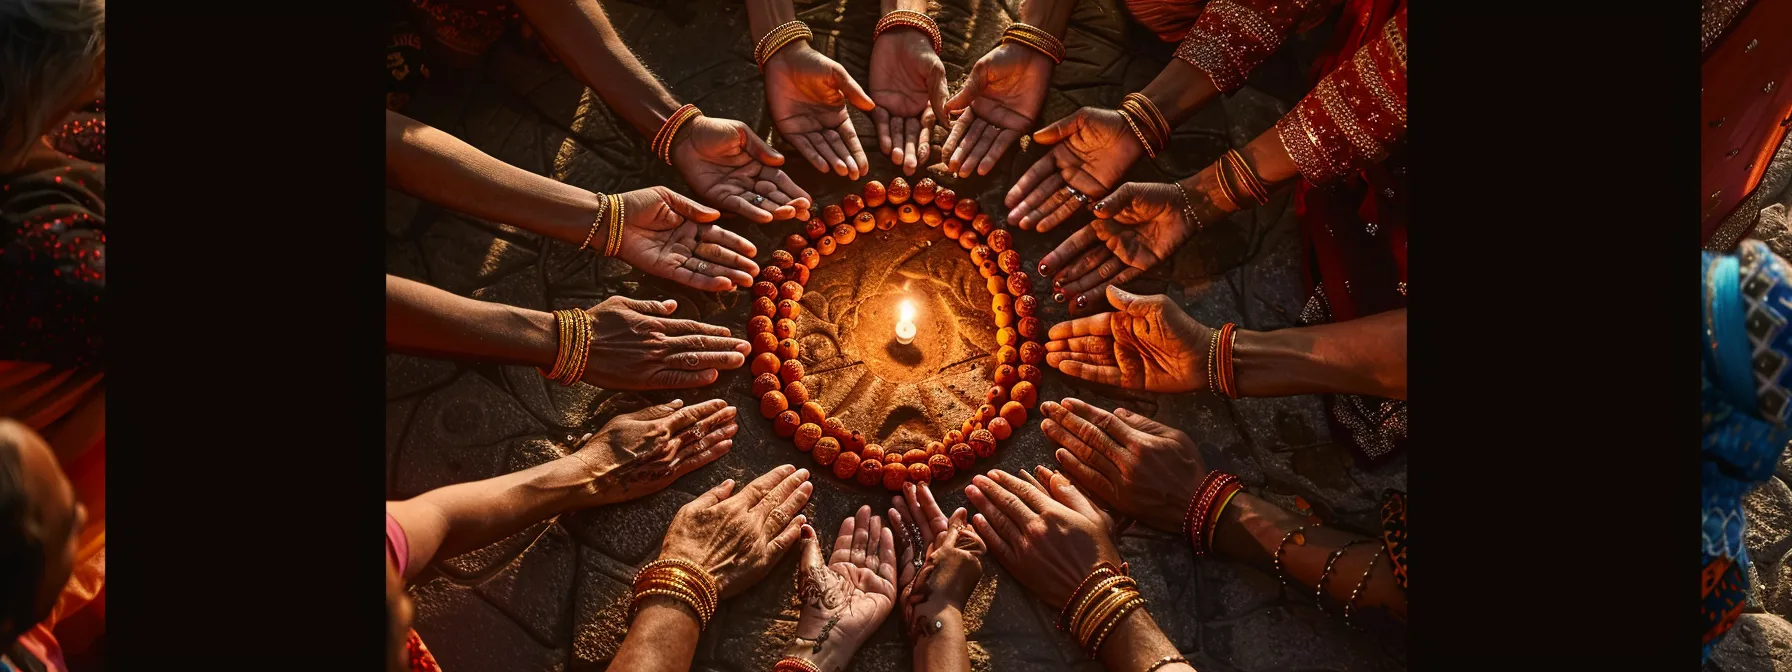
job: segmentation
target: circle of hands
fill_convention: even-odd
[[[962,610],[982,575],[981,559],[988,548],[969,523],[966,509],[959,508],[948,518],[939,507],[929,487],[906,483],[901,496],[893,498],[888,518],[901,535],[901,569],[898,581],[901,591],[902,623],[910,638],[917,639],[936,633],[936,617],[947,609]]]
[[[883,517],[872,515],[869,505],[860,507],[855,516],[842,521],[831,553],[824,553],[820,541],[811,528],[804,532],[796,582],[796,595],[801,607],[796,627],[796,646],[806,646],[810,656],[823,661],[822,669],[839,669],[878,627],[889,613],[897,597],[896,545],[891,529],[885,526]]]
[[[604,366],[587,366],[583,379],[588,384],[609,389],[628,390],[696,388],[715,383],[722,370],[731,370],[744,365],[752,346],[746,341],[732,337],[729,328],[693,320],[671,318],[678,306],[675,300],[649,301],[613,296],[586,310],[592,319],[593,334],[588,356],[590,362],[605,362]]]

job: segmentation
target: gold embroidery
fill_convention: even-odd
[[[1406,46],[1403,38],[1399,32],[1396,19],[1390,19],[1384,28],[1384,39],[1392,50],[1400,67],[1404,69],[1407,65]]]
[[[1283,36],[1275,27],[1251,9],[1226,0],[1215,0],[1207,5],[1206,12],[1211,12],[1217,17],[1238,24],[1249,37],[1261,44],[1266,51],[1273,51],[1280,46]]]
[[[1344,136],[1353,146],[1359,158],[1371,161],[1379,160],[1383,154],[1382,146],[1363,131],[1348,103],[1339,92],[1336,84],[1337,78],[1341,73],[1336,72],[1331,76],[1324,77],[1313,93]]]
[[[1405,105],[1393,96],[1375,63],[1370,49],[1366,46],[1359,49],[1354,59],[1355,64],[1361,80],[1365,86],[1391,115],[1395,117],[1403,130],[1407,120]]]

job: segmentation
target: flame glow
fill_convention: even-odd
[[[900,322],[912,322],[915,318],[915,309],[911,301],[905,300],[900,304],[899,310],[900,312]]]

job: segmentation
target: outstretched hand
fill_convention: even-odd
[[[728,328],[692,320],[669,318],[677,309],[677,301],[647,301],[613,296],[586,310],[592,321],[593,333],[583,381],[598,387],[621,390],[676,389],[701,387],[715,382],[721,371],[742,367],[751,351],[750,343],[732,337]]]
[[[1055,292],[1061,293],[1073,314],[1097,308],[1107,287],[1129,282],[1166,259],[1191,238],[1196,229],[1182,214],[1181,193],[1174,184],[1128,182],[1094,204],[1092,209],[1097,219],[1073,234],[1041,260],[1040,274],[1052,278]]]
[[[814,530],[805,525],[796,585],[801,612],[797,622],[796,638],[787,653],[814,662],[823,670],[843,670],[855,653],[888,616],[896,600],[895,542],[880,516],[872,516],[870,506],[862,506],[853,518],[843,520],[830,555],[825,554]]]
[[[926,34],[914,28],[898,26],[887,30],[874,42],[870,68],[870,96],[877,106],[870,112],[877,129],[880,151],[902,168],[904,175],[913,175],[917,168],[924,165],[931,151],[930,138],[935,121],[946,119],[947,86],[944,66]]]
[[[711,223],[720,217],[719,211],[697,203],[660,185],[624,193],[626,224],[619,258],[642,271],[698,290],[720,292],[750,285],[760,269],[752,259],[757,248],[741,236]]]
[[[1164,295],[1140,296],[1109,286],[1106,296],[1116,311],[1086,316],[1053,325],[1048,332],[1046,363],[1070,376],[1101,384],[1160,393],[1190,392],[1208,387],[1206,348],[1212,331],[1185,313]]]
[[[1035,132],[1032,136],[1036,142],[1053,147],[1027,171],[1005,195],[1004,204],[1009,208],[1008,221],[1015,222],[1023,230],[1049,231],[1073,215],[1082,205],[1064,189],[1069,186],[1092,198],[1104,197],[1118,184],[1126,171],[1145,151],[1119,111],[1085,106],[1069,116]]]
[[[728,453],[738,428],[736,408],[719,399],[688,406],[678,400],[614,417],[595,433],[587,435],[573,456],[586,466],[593,476],[590,505],[602,505],[631,500],[663,489],[678,478]]]
[[[868,170],[868,162],[846,107],[848,103],[868,113],[876,105],[840,64],[816,51],[805,41],[796,41],[779,50],[764,65],[764,76],[767,99],[775,127],[819,172],[831,171],[855,181]]]
[[[740,121],[699,116],[685,123],[674,140],[672,162],[686,182],[707,203],[760,224],[792,218],[806,220],[814,199],[780,170],[785,158]]]
[[[1075,398],[1066,398],[1059,402],[1045,401],[1039,408],[1046,417],[1040,425],[1046,437],[1061,447],[1053,454],[1066,473],[1079,487],[1120,513],[1157,529],[1175,534],[1182,531],[1184,513],[1208,470],[1194,442],[1185,433],[1122,407],[1111,413]]]
[[[948,157],[947,167],[962,179],[974,173],[985,176],[1019,137],[1032,129],[1043,107],[1054,63],[1049,57],[1031,48],[1011,43],[1002,43],[976,62],[964,87],[944,104],[950,112],[962,112],[954,122],[940,152]]]

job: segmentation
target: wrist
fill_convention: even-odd
[[[908,635],[917,645],[935,638],[942,633],[962,631],[964,601],[940,600],[936,603],[932,601],[918,605],[913,609],[911,622],[907,625]]]
[[[553,313],[506,306],[509,317],[517,326],[518,334],[516,360],[543,369],[552,367],[558,358],[560,345],[560,336],[558,319]]]
[[[798,637],[784,649],[782,657],[800,659],[813,664],[823,672],[838,672],[845,669],[850,660],[851,655],[840,656],[841,648],[831,640],[823,644],[817,652],[815,641]]]
[[[929,8],[929,4],[928,0],[881,0],[880,5],[880,12],[883,14],[888,14],[894,11],[905,10],[919,12],[924,14],[928,13]]]

